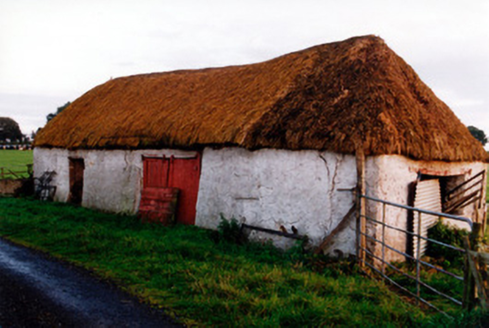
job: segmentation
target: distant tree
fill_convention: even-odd
[[[12,119],[8,117],[0,117],[0,141],[6,142],[8,138],[11,142],[19,141],[23,141],[22,140],[24,136],[21,132],[21,131],[17,122]]]
[[[488,141],[485,132],[473,126],[468,126],[468,128],[470,132],[474,137],[475,138],[481,142],[484,147]]]
[[[47,121],[48,122],[53,119],[56,115],[60,114],[63,110],[71,104],[71,102],[67,102],[66,104],[60,107],[58,107],[56,112],[48,114],[46,117]]]
[[[34,140],[37,133],[36,131],[32,130],[30,135],[30,139],[31,141]],[[36,130],[39,131],[39,130],[40,129]]]

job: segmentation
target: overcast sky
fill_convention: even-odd
[[[419,0],[376,0],[362,1],[346,0],[298,1],[278,0],[215,1],[87,0],[81,1],[59,0],[0,0],[0,116],[13,117],[26,134],[44,125],[46,115],[67,102],[75,100],[90,89],[114,77],[143,73],[253,63],[319,44],[337,41],[360,35],[372,34],[382,37],[391,48],[411,65],[418,74],[466,125],[474,125],[489,134],[489,1],[485,0]]]

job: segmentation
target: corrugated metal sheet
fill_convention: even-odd
[[[438,178],[429,180],[420,181],[417,183],[414,203],[414,207],[435,212],[442,212],[440,185]],[[421,221],[421,237],[428,237],[428,229],[434,226],[437,222],[439,218],[436,216],[415,212],[413,219],[413,232],[417,234],[418,230],[419,221]],[[427,241],[421,238],[420,245],[420,257],[424,254],[427,245]],[[413,253],[416,257],[418,242],[418,237],[413,237]],[[420,219],[418,219],[418,215],[420,215]]]

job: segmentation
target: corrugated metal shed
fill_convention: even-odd
[[[416,190],[414,203],[414,207],[435,212],[442,212],[441,197],[440,184],[438,179],[432,179],[430,180],[419,181],[416,186]],[[415,211],[413,219],[413,232],[418,233],[419,222],[421,222],[421,237],[428,237],[428,229],[434,226],[437,222],[439,218],[437,216],[416,212]],[[427,241],[421,238],[420,245],[420,256],[424,255],[427,245]],[[418,237],[413,237],[413,254],[417,255]]]

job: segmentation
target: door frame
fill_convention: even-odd
[[[68,157],[69,163],[69,191],[68,202],[72,203],[76,205],[81,205],[83,200],[84,180],[84,175],[85,167],[84,158],[74,157]]]
[[[160,155],[162,156],[154,155],[142,155],[143,167],[141,181],[141,190],[140,195],[144,193],[145,188],[150,189],[154,188],[150,182],[147,176],[148,165],[146,160],[155,160],[168,161],[165,177],[162,176],[164,183],[161,187],[155,187],[158,188],[176,188],[180,190],[180,197],[183,197],[187,198],[188,192],[192,193],[191,200],[192,206],[194,206],[193,215],[183,217],[179,218],[177,214],[177,222],[188,224],[195,224],[196,214],[196,210],[202,166],[202,151],[195,151],[195,153],[190,156]],[[175,163],[183,160],[196,161],[195,170],[197,174],[196,189],[194,188],[186,189],[179,185],[177,181],[174,181]],[[182,198],[177,203],[176,213],[182,213],[182,206],[188,206],[189,202],[182,204]],[[195,198],[195,205],[193,199],[193,198]]]

